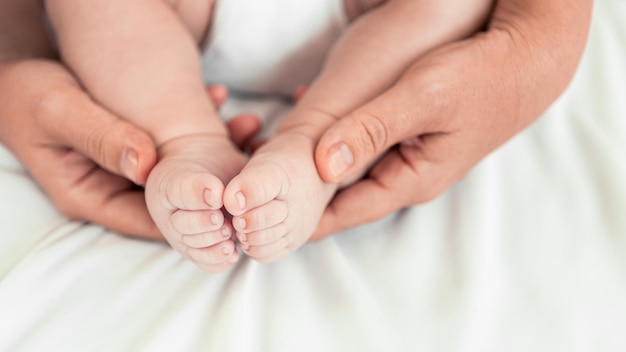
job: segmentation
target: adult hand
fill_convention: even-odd
[[[92,101],[66,69],[56,61],[39,59],[12,60],[5,60],[0,66],[0,140],[18,157],[35,180],[65,216],[71,219],[90,221],[121,233],[145,238],[162,240],[162,236],[148,214],[142,190],[134,184],[143,184],[157,159],[154,144],[147,134],[129,123],[120,119]],[[242,146],[258,128],[258,119],[251,116],[243,116],[229,124],[235,132],[233,139]],[[218,106],[226,99],[227,91],[222,87],[217,86],[209,89],[209,94]]]
[[[418,59],[395,85],[374,100],[340,120],[323,135],[315,152],[316,163],[321,177],[327,182],[340,183],[380,157],[362,180],[338,193],[327,209],[312,240],[320,239],[330,234],[378,219],[404,207],[432,200],[461,178],[482,158],[534,121],[563,91],[572,77],[585,45],[591,16],[592,0],[571,1],[517,0],[496,1],[496,7],[485,31],[463,41],[446,45]]]

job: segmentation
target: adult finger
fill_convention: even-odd
[[[110,198],[102,198],[100,211],[88,212],[84,212],[80,217],[97,224],[104,224],[109,229],[118,233],[146,239],[161,241],[166,241],[154,223],[147,210],[144,194],[143,190],[129,190],[112,195]]]
[[[443,192],[451,185],[463,177],[475,160],[464,157],[454,158],[454,140],[444,135],[425,136],[422,141],[414,143],[404,143],[391,150],[380,159],[370,171],[366,178],[339,192],[327,207],[311,240],[318,240],[337,232],[380,219],[406,206],[428,202]]]
[[[150,171],[156,162],[156,150],[153,142],[147,133],[130,123],[120,119],[95,103],[80,88],[68,79],[66,85],[61,89],[54,90],[47,94],[40,105],[42,111],[38,113],[39,120],[48,126],[54,133],[54,137],[60,138],[59,142],[65,143],[88,156],[105,169],[115,174],[122,175],[137,184],[144,184]],[[228,98],[228,90],[223,86],[215,85],[207,88],[207,93],[216,106],[220,106]],[[250,128],[242,130],[238,136],[242,139],[250,137],[240,135],[250,133]],[[247,122],[246,127],[252,123]]]
[[[39,110],[36,114],[37,121],[49,134],[50,144],[70,147],[84,154],[105,169],[117,175],[121,175],[138,184],[144,184],[149,172],[156,162],[156,151],[152,140],[147,133],[114,115],[97,104],[77,85],[67,84],[46,93],[38,106]]]
[[[430,117],[436,115],[435,111],[441,108],[434,97],[437,93],[436,86],[425,89],[422,84],[411,84],[401,81],[378,97],[347,116],[342,118],[325,132],[318,143],[315,154],[316,165],[323,180],[330,183],[340,183],[354,174],[362,170],[376,158],[391,146],[405,139],[426,133],[436,128],[432,123]]]
[[[207,93],[209,97],[213,103],[218,110],[228,98],[229,93],[227,87],[222,85],[214,84],[216,85],[211,85],[206,88]]]
[[[64,84],[61,88],[49,91],[42,100],[38,114],[38,120],[52,132],[53,142],[66,144],[86,155],[106,170],[118,175],[122,175],[137,184],[145,184],[148,175],[156,161],[156,150],[153,142],[147,133],[130,123],[120,119],[91,100],[69,76],[63,79]],[[228,92],[226,88],[218,85],[207,87],[207,93],[217,106],[221,105],[228,97]],[[50,65],[49,70],[59,70],[59,77],[65,76],[63,68]]]
[[[303,97],[306,92],[308,88],[307,86],[303,85],[298,85],[294,90],[293,97],[294,101],[298,101]]]
[[[102,169],[91,160],[80,153],[56,148],[38,147],[31,153],[32,157],[29,161],[29,171],[38,182],[64,216],[70,219],[87,221],[104,226],[119,233],[155,240],[163,240],[162,236],[149,215],[146,205],[143,191],[121,176],[114,175]]]
[[[261,124],[259,118],[253,114],[242,114],[233,118],[227,122],[227,126],[231,138],[237,146],[243,149],[248,147],[253,138],[261,128]]]

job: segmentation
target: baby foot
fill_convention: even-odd
[[[232,222],[243,251],[252,258],[265,263],[275,261],[294,251],[306,242],[313,233],[326,206],[334,193],[336,186],[324,183],[319,177],[313,160],[314,140],[299,133],[285,132],[274,137],[259,149],[240,173],[227,185],[224,195],[224,206],[233,217]]]
[[[232,230],[229,224],[224,223],[224,215],[222,211],[224,184],[240,171],[245,163],[246,159],[226,136],[210,135],[194,135],[176,138],[165,143],[159,150],[161,158],[148,177],[145,193],[148,209],[157,226],[173,248],[205,270],[211,272],[216,272],[225,270],[238,260],[238,253],[231,238]]]

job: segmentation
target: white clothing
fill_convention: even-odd
[[[202,59],[205,83],[223,83],[235,92],[259,94],[283,94],[291,96],[298,85],[311,83],[322,67],[326,54],[347,24],[347,18],[342,0],[221,0],[216,3],[210,31]]]

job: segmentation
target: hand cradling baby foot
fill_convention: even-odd
[[[267,142],[256,151],[241,172],[228,183],[224,192],[224,207],[232,216],[232,225],[243,250],[247,255],[260,262],[266,263],[275,261],[294,251],[308,241],[314,231],[325,208],[336,190],[338,186],[325,183],[319,177],[313,157],[316,140],[309,131],[286,130],[279,133]]]

